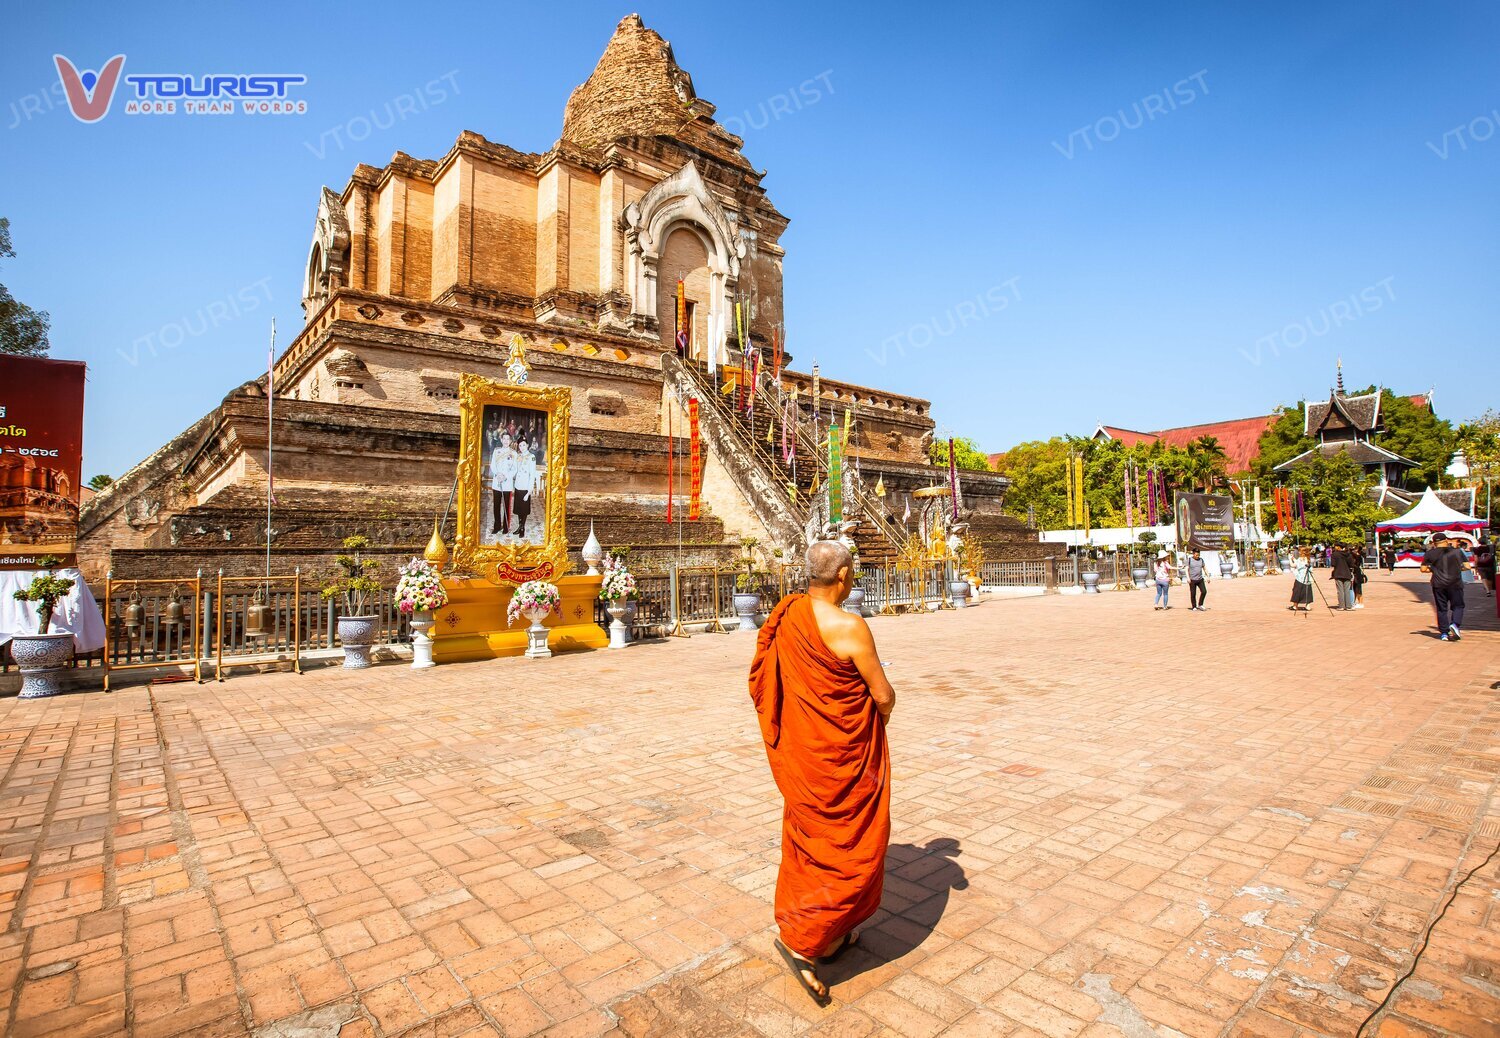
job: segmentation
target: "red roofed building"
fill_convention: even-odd
[[[1178,427],[1146,432],[1101,425],[1096,428],[1092,438],[1118,440],[1127,447],[1158,442],[1171,446],[1185,447],[1191,442],[1204,436],[1213,436],[1225,450],[1227,472],[1234,473],[1248,470],[1258,454],[1259,437],[1278,419],[1276,414],[1260,416]]]

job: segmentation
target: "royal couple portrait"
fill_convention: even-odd
[[[546,515],[544,504],[546,469],[547,412],[539,410],[488,404],[483,411],[484,437],[484,481],[489,490],[487,507],[482,517],[482,542],[488,544],[544,544]]]

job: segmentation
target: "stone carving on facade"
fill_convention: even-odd
[[[313,239],[309,252],[302,304],[305,316],[309,318],[324,305],[336,290],[348,284],[348,268],[350,244],[350,231],[346,213],[338,195],[326,187],[322,190]]]
[[[661,252],[671,231],[685,225],[700,233],[707,248],[710,285],[707,332],[710,367],[717,366],[723,344],[733,326],[733,304],[740,277],[740,242],[722,205],[712,196],[695,164],[691,160],[671,176],[657,183],[638,200],[627,205],[619,220],[626,244],[626,282],[632,302],[630,329],[638,334],[655,334],[658,293],[657,278]]]
[[[324,365],[337,388],[360,389],[370,376],[367,365],[354,353],[343,349],[335,349],[324,360]]]

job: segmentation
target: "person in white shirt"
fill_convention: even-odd
[[[514,512],[517,518],[516,536],[523,541],[527,540],[526,525],[531,512],[534,492],[538,489],[538,475],[535,457],[529,447],[527,440],[523,437],[518,443],[517,458],[513,482],[514,494]]]
[[[519,460],[508,433],[501,433],[500,445],[492,452],[489,465],[490,485],[492,496],[493,513],[491,534],[503,537],[509,534],[515,475]]]

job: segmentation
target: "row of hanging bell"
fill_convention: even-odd
[[[123,622],[128,634],[137,634],[145,624],[145,609],[138,591],[133,589],[123,615]],[[161,620],[169,626],[181,625],[185,619],[185,611],[174,586],[171,598],[162,615]]]

